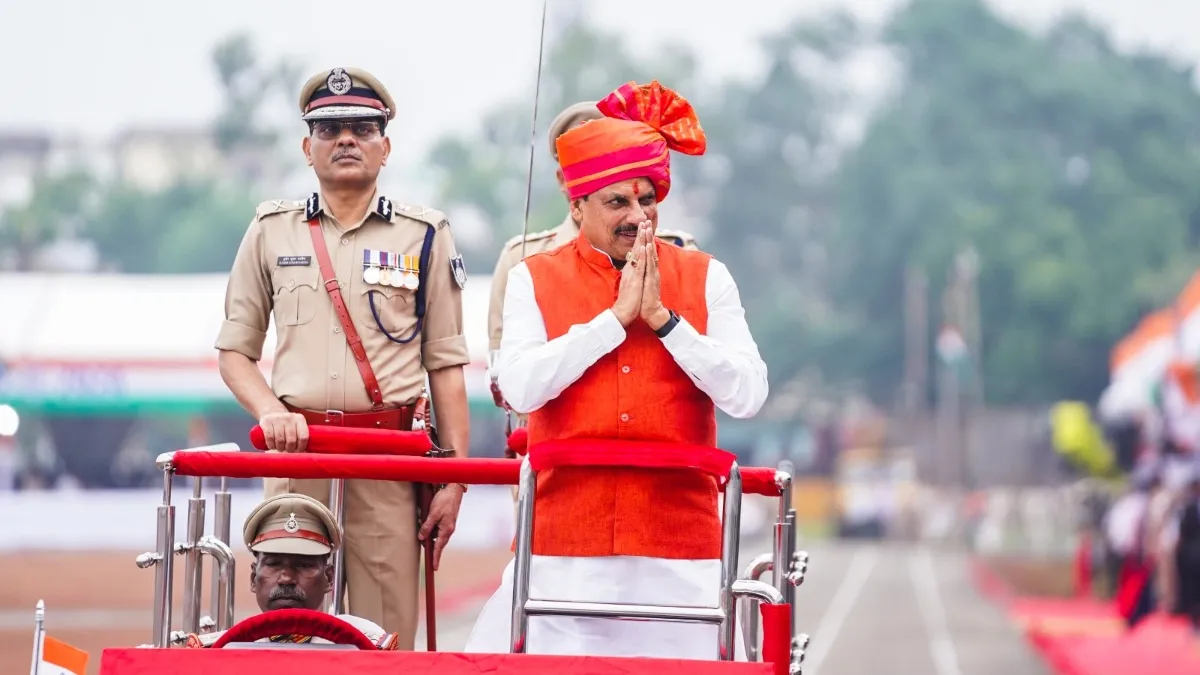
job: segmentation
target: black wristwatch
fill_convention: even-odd
[[[654,331],[659,338],[664,338],[668,336],[674,328],[678,325],[680,318],[674,311],[668,309],[669,317],[666,323],[656,330]]]

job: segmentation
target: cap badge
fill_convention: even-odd
[[[293,534],[299,531],[299,524],[294,513],[291,513],[284,526],[284,530],[290,534]]]
[[[344,95],[349,92],[352,86],[352,80],[342,67],[332,69],[326,80],[326,84],[331,93],[339,96]]]

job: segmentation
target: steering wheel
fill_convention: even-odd
[[[305,609],[280,609],[249,617],[230,628],[212,645],[212,649],[219,649],[233,642],[242,643],[255,641],[277,635],[294,634],[321,638],[334,644],[354,646],[361,650],[378,650],[377,646],[358,629],[338,617],[322,612]]]

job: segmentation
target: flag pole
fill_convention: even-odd
[[[43,654],[45,610],[45,605],[43,600],[39,599],[36,605],[35,612],[35,628],[30,675],[38,675]]]
[[[532,115],[530,148],[527,181],[524,210],[524,221],[522,237],[521,254],[522,261],[525,257],[526,241],[528,234],[532,189],[533,171],[537,134],[537,115],[539,102],[546,33],[546,21],[549,0],[543,0],[537,68]]]

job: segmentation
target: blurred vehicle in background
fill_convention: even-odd
[[[856,447],[842,451],[835,462],[834,481],[836,495],[835,504],[835,529],[839,537],[879,539],[888,536],[907,538],[915,537],[919,529],[917,503],[919,490],[915,457],[911,448]]]

